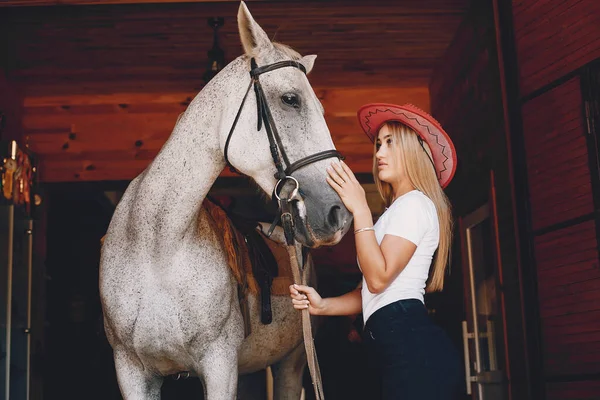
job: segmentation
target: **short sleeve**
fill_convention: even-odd
[[[426,207],[425,199],[415,196],[403,199],[400,203],[392,205],[389,211],[389,217],[383,234],[398,236],[408,240],[418,246],[425,235],[430,225],[430,221]]]

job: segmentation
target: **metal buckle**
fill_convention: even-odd
[[[290,179],[294,181],[296,186],[287,200],[289,202],[297,195],[299,188],[299,183],[294,177],[290,176],[286,176],[285,178],[279,180],[276,185],[274,190],[274,194],[277,200],[280,202],[281,200],[278,193],[278,189],[281,182],[285,182],[286,180]]]

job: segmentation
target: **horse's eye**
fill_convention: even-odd
[[[285,93],[281,98],[282,101],[285,105],[290,106],[295,108],[299,108],[300,106],[300,100],[298,95],[294,93]]]

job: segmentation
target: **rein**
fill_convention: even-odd
[[[306,68],[297,61],[290,60],[282,61],[259,67],[252,57],[250,75],[251,79],[226,140],[224,151],[225,160],[232,170],[236,171],[229,161],[228,152],[231,139],[251,89],[253,86],[257,104],[257,131],[261,131],[263,124],[269,141],[269,149],[277,171],[274,176],[278,180],[274,188],[274,194],[279,204],[279,213],[269,229],[267,236],[271,235],[280,220],[284,230],[294,281],[305,285],[304,277],[305,257],[299,263],[295,243],[294,226],[290,203],[296,196],[299,190],[299,182],[292,176],[293,172],[313,163],[329,158],[345,158],[336,150],[327,150],[313,154],[291,163],[285,150],[275,123],[259,78],[262,74],[286,67],[298,68],[306,75]],[[309,311],[305,308],[302,312],[302,321],[304,342],[307,359],[315,394],[317,400],[324,400],[324,395],[321,376],[313,337]],[[288,189],[284,189],[286,181],[292,181],[295,187],[288,193]],[[281,196],[285,190],[287,195]]]
[[[306,286],[304,270],[306,258],[301,254],[302,260],[299,264],[295,243],[294,234],[293,220],[290,207],[290,203],[293,198],[296,188],[288,198],[279,198],[281,214],[281,220],[290,258],[290,263],[294,281]],[[316,400],[324,400],[324,394],[321,375],[312,330],[310,315],[308,309],[302,309],[302,321],[304,344]]]

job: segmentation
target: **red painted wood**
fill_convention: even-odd
[[[538,280],[538,292],[541,320],[544,355],[544,370],[547,375],[559,375],[600,372],[600,296],[600,273],[595,221],[588,221],[583,223],[537,236],[534,241],[534,252],[537,266]],[[552,396],[562,396],[559,389],[549,386]]]
[[[593,203],[585,128],[582,113],[582,104],[579,79],[575,78],[528,102],[523,107],[523,124],[527,161],[527,170],[529,185],[533,228],[539,229],[593,212]]]
[[[519,1],[513,0],[513,15],[515,34],[520,71],[521,89],[522,94],[526,95],[584,65],[600,56],[600,2],[596,0],[566,0],[562,1],[546,0],[529,0]]]

